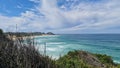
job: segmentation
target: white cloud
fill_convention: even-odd
[[[17,9],[18,7],[19,9],[23,7],[19,5],[17,5]]]
[[[120,16],[119,11],[120,13],[120,7],[119,0],[110,0],[103,2],[105,1],[98,3],[93,4],[85,3],[81,3],[77,5],[72,4],[70,7],[72,9],[68,10],[66,9],[68,9],[65,5],[65,4],[59,7],[57,4],[57,0],[29,0],[38,3],[40,3],[41,4],[35,7],[37,8],[31,8],[34,10],[27,11],[23,13],[21,13],[21,16],[17,17],[9,17],[0,15],[0,27],[6,30],[11,30],[15,27],[15,24],[18,24],[19,26],[19,30],[24,31],[22,30],[31,31],[48,31],[50,30],[56,32],[60,32],[58,31],[65,32],[70,31],[70,32],[88,30],[92,29],[94,34],[94,29],[97,30],[102,30],[106,29],[110,27],[114,27],[120,25],[119,20],[120,22]],[[13,28],[12,29],[8,29],[11,28]],[[74,1],[73,3],[75,3]],[[109,29],[108,30],[109,32]]]
[[[39,0],[29,0],[36,3],[39,3],[41,1]]]
[[[6,31],[10,31],[8,30],[12,31],[16,31],[14,29],[17,23],[18,25],[22,24],[23,21],[24,23],[24,19],[17,17],[12,17],[0,16],[0,28],[2,28]]]

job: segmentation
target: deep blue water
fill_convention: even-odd
[[[79,50],[77,49],[87,51],[94,53],[106,54],[110,56],[112,56],[112,57],[114,61],[115,62],[120,63],[120,34],[68,34],[66,35],[59,35],[43,36],[35,37],[36,41],[37,41],[40,52],[44,51],[41,49],[44,49],[44,43],[46,43],[47,55],[54,57],[52,58],[57,58],[61,55],[63,55],[67,53],[68,51],[75,50]]]

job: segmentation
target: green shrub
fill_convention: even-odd
[[[3,33],[3,30],[1,28],[0,30],[0,35],[4,34]]]
[[[94,67],[90,65],[83,61],[85,60],[81,59],[80,59],[79,55],[78,57],[79,51],[71,51],[69,52],[68,53],[68,54],[64,56],[59,58],[56,62],[59,67],[60,68],[92,68]]]
[[[114,64],[113,60],[112,60],[111,56],[107,56],[106,54],[102,55],[104,54],[94,54],[102,63],[107,64]]]
[[[120,64],[119,65],[118,63],[117,68],[120,68]]]
[[[62,56],[64,57],[60,57],[56,62],[56,63],[59,67],[60,68],[120,68],[120,65],[116,66],[111,57],[106,55],[98,54],[92,54],[88,52],[76,50],[75,51],[71,51],[67,53],[69,54]],[[97,65],[99,66],[94,66]]]

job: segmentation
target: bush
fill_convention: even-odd
[[[0,35],[4,34],[3,33],[3,30],[1,28],[0,30]]]
[[[83,58],[80,58],[79,53],[80,52],[82,51],[71,51],[69,52],[68,53],[68,54],[64,56],[59,58],[56,62],[58,64],[59,68],[95,68],[91,65],[86,63]],[[97,67],[96,66],[96,68],[97,68]]]
[[[120,64],[116,66],[118,67],[116,68],[120,68]]]
[[[48,57],[46,56],[41,55],[38,50],[35,50],[37,49],[33,46],[35,45],[25,45],[20,43],[9,41],[11,42],[3,41],[5,42],[0,42],[0,68],[56,68],[55,62]]]
[[[76,50],[74,51],[72,51],[68,52],[68,54],[64,56],[59,58],[56,62],[58,64],[59,68],[120,68],[120,65],[116,66],[118,65],[115,65],[111,57],[106,55],[98,54],[93,54],[88,52]]]
[[[114,66],[114,63],[111,57],[112,56],[108,56],[104,54],[105,55],[99,54],[94,54],[102,63],[107,64],[113,64]]]

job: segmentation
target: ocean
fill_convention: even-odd
[[[56,59],[66,54],[70,51],[75,50],[81,50],[91,52],[93,53],[106,54],[110,56],[111,56],[115,63],[120,63],[120,34],[67,34],[65,35],[53,35],[39,36],[35,37],[36,44],[37,44],[36,46],[40,52],[45,54],[51,57]]]

